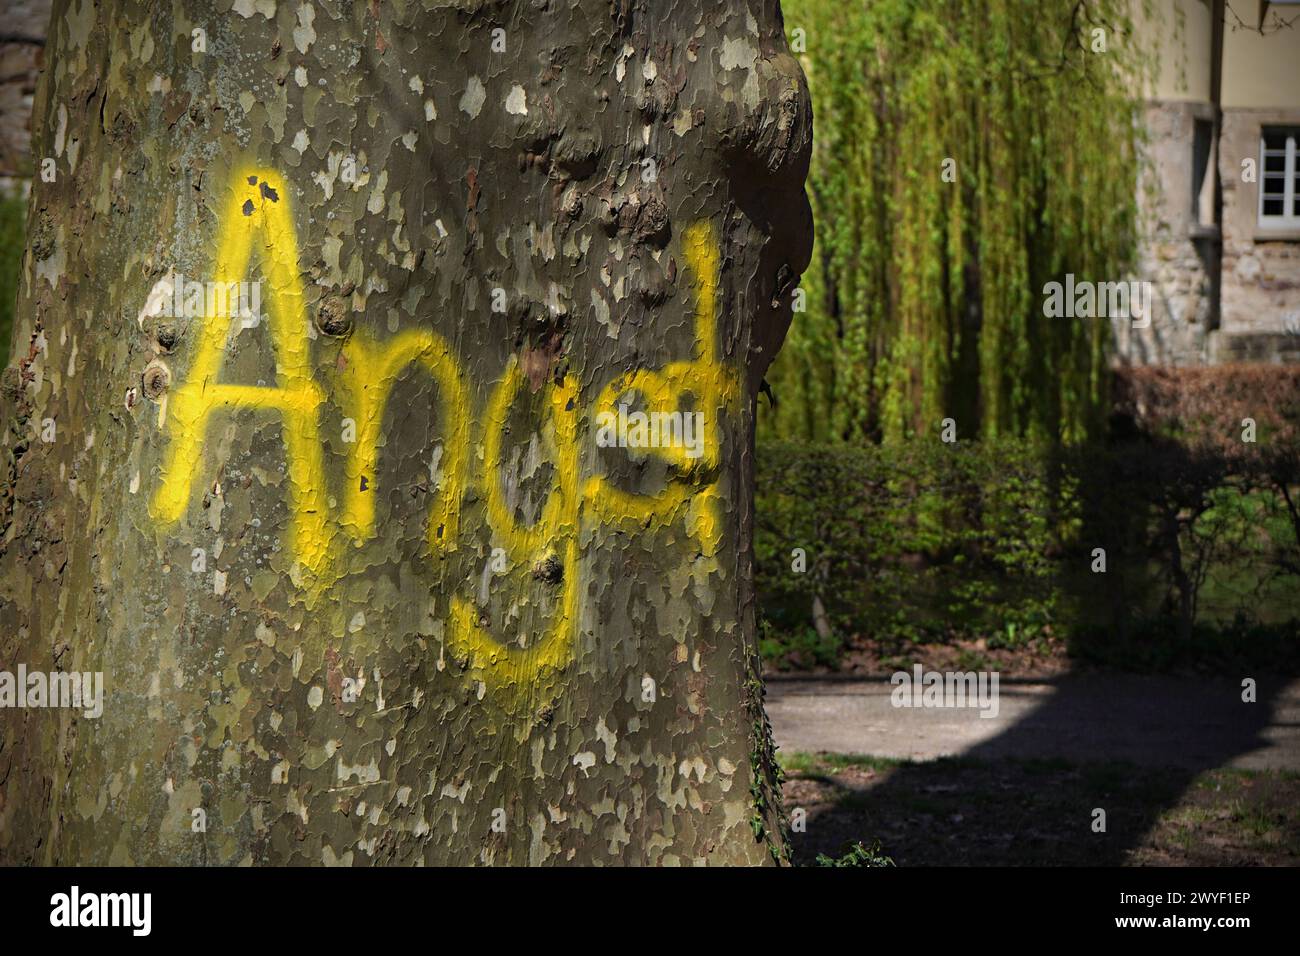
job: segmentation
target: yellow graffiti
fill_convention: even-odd
[[[680,518],[706,558],[718,554],[722,533],[720,477],[723,417],[737,407],[740,377],[717,357],[718,246],[708,223],[687,229],[683,250],[693,282],[695,344],[692,358],[623,373],[602,388],[590,412],[608,411],[637,397],[647,410],[675,412],[686,398],[705,418],[704,452],[694,459],[676,445],[645,450],[674,467],[663,489],[650,494],[627,492],[599,473],[583,477],[578,435],[581,414],[577,383],[570,375],[545,387],[543,437],[555,480],[534,523],[519,523],[502,483],[509,415],[528,378],[513,356],[488,399],[478,433],[472,434],[470,389],[450,344],[431,330],[408,331],[380,344],[359,331],[343,344],[336,383],[340,411],[355,423],[355,440],[347,450],[337,526],[357,548],[373,537],[381,429],[392,384],[400,372],[413,365],[434,379],[443,444],[440,479],[429,510],[428,541],[431,554],[456,550],[462,498],[471,487],[481,490],[490,534],[514,567],[537,568],[543,560],[558,563],[559,588],[546,632],[526,646],[501,643],[488,634],[473,603],[457,594],[450,601],[449,643],[469,664],[470,672],[514,703],[536,694],[540,677],[560,672],[572,658],[580,595],[579,535],[587,516],[599,523],[630,521],[644,528],[664,527]],[[221,220],[213,273],[220,283],[244,280],[256,250],[270,295],[266,310],[276,362],[276,385],[250,386],[220,381],[231,317],[206,314],[189,374],[160,409],[169,438],[151,511],[163,526],[177,522],[189,507],[210,421],[216,415],[243,409],[277,412],[282,423],[289,483],[290,551],[310,575],[303,586],[320,591],[343,573],[329,519],[330,505],[319,437],[319,416],[326,397],[311,375],[306,314],[295,233],[283,181],[273,173],[256,168],[239,174]],[[470,475],[470,451],[474,440],[482,442],[483,475]]]
[[[179,520],[189,503],[210,417],[220,412],[243,408],[271,410],[280,414],[286,448],[291,516],[290,540],[301,565],[318,575],[324,574],[329,558],[328,508],[317,416],[323,397],[311,374],[306,334],[306,312],[298,269],[297,243],[283,182],[272,173],[259,170],[238,176],[222,217],[214,269],[216,281],[223,283],[245,279],[254,247],[260,252],[265,283],[271,294],[266,308],[270,333],[275,349],[278,386],[264,387],[219,382],[231,318],[228,314],[202,315],[200,339],[187,381],[174,390],[165,406],[171,439],[164,454],[161,483],[152,502],[154,516],[165,525]]]
[[[553,434],[556,485],[552,488],[537,522],[530,526],[519,526],[507,503],[499,476],[504,459],[501,446],[502,433],[512,402],[525,378],[521,368],[512,357],[505,376],[494,391],[487,409],[485,445],[485,491],[489,525],[503,543],[509,561],[528,564],[542,554],[554,558],[558,551],[563,584],[548,632],[538,641],[526,648],[517,648],[494,641],[478,627],[472,604],[457,596],[452,597],[452,639],[455,649],[469,657],[473,672],[497,686],[523,693],[526,686],[534,684],[541,672],[558,670],[571,658],[572,626],[577,620],[578,576],[578,508],[577,388],[568,375],[560,385],[549,387],[549,416]]]
[[[460,501],[465,485],[469,432],[466,412],[470,404],[466,384],[446,341],[431,331],[411,331],[399,335],[380,348],[360,334],[354,335],[344,348],[345,366],[341,376],[346,414],[357,424],[356,449],[345,462],[347,486],[343,501],[341,523],[359,547],[374,534],[375,494],[362,482],[376,480],[380,431],[391,383],[399,371],[412,364],[419,364],[431,374],[439,388],[440,408],[446,427],[442,486],[431,511],[428,532],[432,552],[455,549]]]
[[[686,262],[695,284],[695,355],[693,360],[669,363],[660,370],[637,369],[617,377],[602,390],[593,411],[612,411],[624,396],[639,393],[649,411],[675,412],[682,397],[689,394],[705,417],[706,437],[701,457],[690,459],[684,447],[671,445],[647,450],[677,466],[680,479],[654,495],[637,495],[620,490],[599,475],[589,478],[584,492],[602,520],[645,520],[667,511],[674,515],[685,504],[687,531],[699,541],[704,555],[713,556],[720,546],[722,524],[716,479],[701,486],[698,478],[719,468],[721,458],[723,413],[735,407],[739,392],[739,378],[716,359],[716,305],[719,273],[718,248],[709,222],[698,223],[687,229],[684,239]]]

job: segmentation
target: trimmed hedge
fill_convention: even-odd
[[[21,261],[25,243],[25,222],[27,207],[26,200],[19,194],[0,189],[0,368],[8,363],[10,339],[17,293]]]
[[[768,659],[794,656],[799,664],[834,664],[848,635],[863,635],[891,647],[961,638],[984,638],[990,647],[1019,647],[1040,636],[1066,638],[1075,654],[1154,665],[1167,664],[1199,647],[1259,639],[1260,628],[1294,646],[1300,603],[1300,457],[1282,434],[1275,422],[1254,445],[1221,441],[1186,443],[1146,435],[1101,446],[1061,449],[1015,440],[945,444],[932,440],[855,448],[772,444],[760,446],[756,471],[756,576]],[[1097,547],[1105,550],[1105,573],[1094,571]],[[801,548],[806,569],[797,570]]]

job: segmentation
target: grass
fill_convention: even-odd
[[[1121,761],[1077,762],[1056,758],[988,760],[959,757],[920,762],[856,755],[792,753],[779,755],[787,776],[785,787],[786,810],[804,809],[804,829],[791,834],[796,863],[861,858],[852,847],[866,844],[873,857],[889,857],[899,865],[1300,865],[1300,774],[1286,771],[1152,769]],[[1094,809],[1106,810],[1106,832],[1093,832]]]
[[[833,773],[849,768],[863,768],[873,770],[883,770],[912,763],[908,760],[858,755],[847,755],[824,753],[815,755],[802,752],[796,752],[789,754],[780,754],[780,761],[787,774],[796,773]]]

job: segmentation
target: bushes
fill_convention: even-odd
[[[21,259],[25,242],[25,232],[26,202],[19,193],[11,194],[0,188],[0,366],[7,364],[14,309],[15,307]]]
[[[943,639],[959,632],[987,634],[993,641],[1022,642],[1053,620],[1057,610],[1049,556],[1057,550],[1055,531],[1068,523],[1072,504],[1047,483],[1027,445],[1003,441],[987,444],[917,442],[855,449],[772,444],[760,449],[756,479],[756,578],[765,618],[775,633],[801,635],[816,628],[815,601],[825,606],[828,624],[837,634],[864,633],[906,643]]]
[[[1127,436],[1142,434],[1157,440],[1174,441],[1190,449],[1217,453],[1228,458],[1257,457],[1260,452],[1290,454],[1300,445],[1300,366],[1236,364],[1201,368],[1141,367],[1115,370],[1112,385],[1113,403],[1112,428]],[[1242,442],[1243,420],[1256,422],[1256,443]]]
[[[756,578],[763,614],[763,647],[768,660],[804,666],[832,663],[848,635],[862,635],[897,650],[910,644],[983,637],[990,647],[1021,647],[1041,636],[1068,637],[1074,654],[1143,665],[1167,665],[1199,648],[1223,656],[1232,644],[1293,632],[1300,615],[1300,466],[1292,445],[1274,441],[1230,450],[1141,437],[1107,445],[1060,449],[1017,440],[947,445],[929,440],[849,449],[771,443],[760,447],[756,472]]]

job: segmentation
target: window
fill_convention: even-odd
[[[1216,186],[1215,168],[1217,164],[1215,147],[1214,124],[1210,119],[1195,118],[1194,122],[1191,209],[1192,221],[1202,227],[1214,227],[1216,220],[1215,212]]]
[[[1261,137],[1261,167],[1259,211],[1260,226],[1287,228],[1300,228],[1300,160],[1297,155],[1300,138],[1300,129],[1291,127],[1264,127]]]

